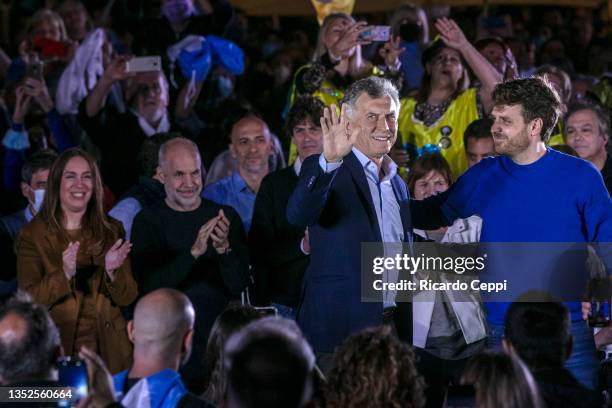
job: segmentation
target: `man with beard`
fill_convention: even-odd
[[[232,299],[237,299],[248,282],[248,252],[245,235],[238,216],[231,207],[220,205],[200,197],[202,185],[200,156],[196,144],[185,138],[174,138],[164,143],[159,150],[159,174],[167,198],[142,210],[134,220],[132,232],[133,249],[132,256],[133,269],[141,292],[145,294],[160,288],[171,288],[183,291],[193,303],[196,313],[193,355],[184,372],[186,378],[196,384],[202,384],[203,373],[201,355],[214,320]]]
[[[533,77],[498,84],[493,92],[492,133],[497,157],[486,158],[471,168],[446,192],[423,201],[410,202],[412,218],[416,228],[430,229],[448,225],[454,220],[477,214],[483,219],[481,242],[490,243],[510,242],[517,243],[612,243],[612,202],[599,172],[588,162],[558,152],[547,147],[546,142],[554,128],[562,109],[562,103],[558,94],[546,79]],[[566,365],[583,384],[593,388],[593,375],[597,365],[592,333],[582,320],[580,302],[567,303],[572,315],[572,333],[575,339],[574,353]],[[508,278],[508,286],[516,290],[511,295],[518,294],[514,284],[523,280],[526,285],[540,283],[545,272],[534,268],[532,264],[549,265],[541,262],[541,257],[550,257],[551,253],[532,254],[534,258],[525,253],[520,255],[527,258],[525,269],[514,270]],[[507,303],[487,303],[489,328],[489,344],[493,347],[500,345]],[[487,262],[493,262],[490,255]],[[610,264],[608,257],[603,260]]]
[[[237,170],[233,174],[218,181],[208,186],[203,193],[203,197],[220,204],[227,205],[235,209],[239,214],[246,232],[250,229],[256,195],[263,179],[269,173],[269,159],[272,153],[272,139],[267,124],[253,113],[241,118],[233,125],[230,137],[229,151],[232,157],[237,163]]]
[[[143,141],[154,134],[173,130],[172,119],[168,110],[169,93],[167,79],[161,71],[140,72],[132,75],[127,72],[127,58],[118,57],[106,70],[93,89],[79,107],[79,123],[101,152],[101,170],[104,181],[117,197],[121,196],[126,190],[137,182],[139,171],[137,157]],[[114,84],[119,81],[125,81],[126,88],[125,97],[128,109],[121,113],[111,105],[106,103]],[[186,95],[188,83],[181,91],[181,95]],[[198,95],[189,95],[193,98]]]

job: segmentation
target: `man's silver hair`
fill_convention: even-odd
[[[355,82],[348,88],[341,103],[347,103],[347,108],[346,113],[350,119],[352,117],[357,99],[365,92],[370,98],[380,98],[388,96],[392,99],[395,104],[397,110],[399,113],[400,104],[398,91],[394,85],[388,80],[381,77],[371,76]]]

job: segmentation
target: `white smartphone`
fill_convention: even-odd
[[[127,72],[132,73],[144,72],[155,71],[161,71],[161,56],[149,56],[147,57],[139,57],[133,58],[127,62]]]
[[[390,37],[390,26],[369,26],[366,30],[361,33],[360,36],[363,40],[366,40],[374,42],[387,42]]]

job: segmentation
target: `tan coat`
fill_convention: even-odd
[[[78,317],[84,293],[75,288],[75,278],[68,280],[63,271],[62,253],[68,245],[49,230],[44,222],[38,216],[32,221],[24,226],[16,241],[17,259],[17,278],[19,288],[31,294],[35,301],[47,307],[53,320],[59,329],[62,345],[66,354],[76,353],[74,348]],[[82,241],[77,262],[77,269],[82,265],[93,265],[92,283],[94,288],[98,288],[96,295],[96,320],[97,336],[101,356],[113,374],[129,367],[132,360],[132,348],[127,335],[126,322],[121,313],[119,306],[127,306],[137,298],[137,286],[132,275],[129,259],[115,272],[115,280],[111,282],[104,269],[104,252],[98,256],[88,256]],[[115,239],[123,236],[122,225],[111,219],[116,235]]]

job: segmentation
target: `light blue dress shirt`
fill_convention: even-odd
[[[201,196],[222,205],[228,205],[235,209],[238,213],[242,221],[246,234],[249,230],[251,225],[256,194],[249,188],[244,180],[237,170],[230,175],[206,187]]]
[[[131,232],[134,219],[138,213],[142,210],[142,207],[138,200],[132,197],[128,197],[122,200],[121,200],[109,211],[108,215],[122,223],[125,231],[125,235],[126,239],[131,240]]]
[[[370,191],[376,214],[382,240],[384,244],[384,257],[393,257],[397,254],[402,254],[402,243],[404,239],[404,235],[400,212],[400,208],[392,186],[391,180],[397,173],[397,166],[389,156],[385,155],[381,166],[382,178],[380,178],[376,164],[354,146],[352,150],[363,167]],[[330,172],[340,167],[342,161],[335,163],[327,163],[322,153],[319,158],[319,163],[324,172]],[[383,296],[383,304],[385,308],[395,306],[395,291],[384,291]],[[398,273],[396,269],[387,269],[383,274],[383,281],[388,282],[396,282],[398,278]]]

